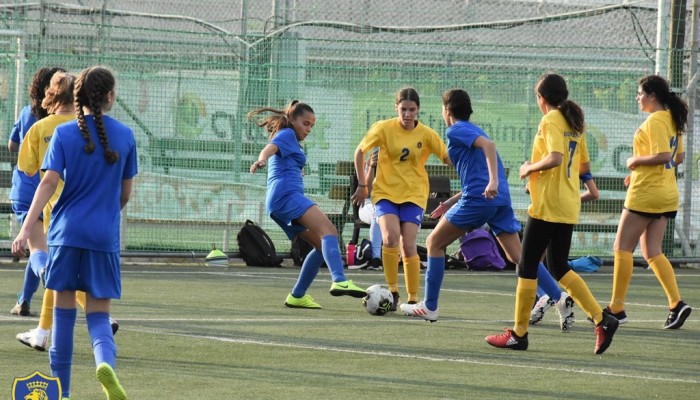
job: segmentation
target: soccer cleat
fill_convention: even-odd
[[[15,306],[11,309],[10,313],[13,315],[26,316],[33,316],[33,315],[30,310],[30,306],[28,302],[26,300],[21,303],[17,302]]]
[[[542,320],[546,311],[557,303],[555,301],[551,300],[549,296],[545,294],[539,298],[531,312],[529,323],[530,325],[534,325]]]
[[[562,331],[567,332],[573,325],[575,321],[575,318],[573,310],[574,302],[573,298],[566,293],[562,293],[560,300],[554,305],[559,315],[560,322],[560,326]]]
[[[119,328],[119,323],[114,319],[110,317],[109,320],[111,327],[113,335],[115,335],[117,332]]]
[[[438,317],[438,308],[434,311],[429,310],[426,306],[424,300],[419,303],[415,304],[401,304],[400,307],[404,315],[422,318],[427,321],[433,322],[437,321]]]
[[[339,282],[333,282],[329,292],[333,296],[341,296],[346,295],[357,298],[362,298],[367,295],[366,290],[361,288],[357,286],[350,280]]]
[[[23,333],[17,334],[16,339],[23,344],[27,346],[43,352],[48,348],[48,344],[51,334],[51,330],[44,331],[37,328]]]
[[[115,372],[109,364],[103,362],[99,364],[96,370],[96,377],[101,384],[104,392],[106,395],[108,400],[126,400],[127,396],[123,388],[120,384]]]
[[[392,293],[393,301],[390,307],[389,311],[397,311],[397,310],[399,303],[399,299],[400,297],[399,292],[390,292]]]
[[[603,311],[603,320],[595,327],[596,341],[594,352],[596,354],[603,354],[610,345],[614,335],[619,325],[619,321],[606,311]]]
[[[317,309],[321,309],[322,307],[314,301],[310,295],[306,294],[300,298],[295,297],[290,293],[287,297],[284,305],[291,308],[302,308]]]
[[[485,339],[489,344],[495,347],[502,348],[507,348],[515,350],[527,350],[528,346],[528,333],[521,337],[517,335],[514,331],[508,328],[504,328],[505,333],[496,335],[487,336]]]
[[[663,329],[679,329],[683,325],[685,321],[692,311],[691,307],[681,300],[676,306],[676,307],[670,310],[668,317],[664,325],[663,324]]]
[[[627,322],[627,318],[626,314],[624,310],[617,313],[614,313],[611,311],[609,306],[607,306],[604,310],[604,312],[610,315],[616,319],[618,320],[619,324],[623,324]],[[594,323],[593,319],[587,316],[587,320],[592,323]]]

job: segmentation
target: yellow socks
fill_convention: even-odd
[[[584,281],[577,273],[570,269],[559,281],[559,282],[566,290],[582,310],[593,319],[596,325],[600,323],[603,320],[602,309],[595,299]]]
[[[663,253],[647,260],[651,269],[652,269],[663,288],[667,296],[669,304],[669,308],[673,309],[677,305],[681,298],[674,271],[672,266]]]
[[[38,327],[44,330],[50,331],[52,327],[53,319],[54,298],[55,294],[54,290],[46,289],[43,296],[42,305]]]
[[[419,290],[420,284],[420,258],[417,254],[416,256],[409,257],[403,260],[404,275],[407,290],[408,294],[408,301],[418,301],[417,295]]]
[[[82,291],[76,291],[76,302],[84,311],[86,308],[86,293]]]
[[[525,335],[528,327],[530,314],[535,300],[537,288],[537,279],[532,279],[518,278],[518,281],[516,291],[515,314],[515,321],[513,330],[515,334],[521,337]]]
[[[611,300],[609,306],[611,312],[616,313],[623,311],[627,292],[631,279],[633,268],[633,257],[632,252],[620,250],[616,250],[614,253],[614,269],[613,286]]]
[[[399,255],[399,251],[398,247],[393,248],[389,248],[382,246],[382,256],[383,270],[386,282],[391,292],[398,292],[398,271]]]

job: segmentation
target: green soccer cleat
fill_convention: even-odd
[[[284,305],[291,308],[300,308],[317,309],[321,309],[322,307],[314,301],[310,295],[306,294],[300,298],[295,297],[290,293],[287,297]]]
[[[106,395],[108,400],[127,400],[127,396],[124,390],[120,384],[115,372],[109,364],[102,362],[104,363],[99,364],[96,370],[96,377],[101,384],[104,392]]]
[[[368,295],[367,294],[366,290],[361,288],[357,286],[350,280],[345,281],[332,283],[330,294],[333,296],[342,296],[346,295],[351,296],[357,298],[362,298]]]

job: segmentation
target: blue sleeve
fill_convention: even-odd
[[[133,141],[129,154],[127,156],[126,161],[124,167],[124,172],[122,178],[124,180],[128,179],[132,179],[138,172],[137,155],[136,146]]]
[[[446,134],[447,138],[453,143],[460,146],[465,147],[471,147],[478,136],[481,136],[473,129],[469,129],[463,126],[459,126],[462,124],[455,124],[447,129]]]
[[[295,134],[294,130],[290,128],[285,128],[277,133],[271,141],[270,143],[275,144],[278,148],[278,152],[279,156],[283,158],[292,153],[297,152],[300,146]]]
[[[49,170],[58,172],[61,178],[64,179],[63,172],[65,169],[65,159],[60,137],[55,131],[49,143],[48,148],[41,166],[41,170],[45,171]]]

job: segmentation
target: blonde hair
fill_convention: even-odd
[[[49,85],[46,90],[44,99],[42,101],[41,105],[49,114],[53,114],[61,107],[67,105],[73,105],[73,90],[75,78],[73,75],[65,72],[56,72],[52,77]]]

